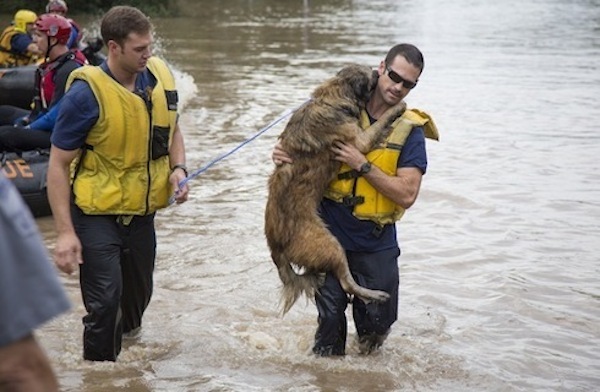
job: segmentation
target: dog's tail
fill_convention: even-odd
[[[283,283],[281,301],[281,309],[283,316],[287,313],[302,294],[305,294],[308,299],[313,299],[320,285],[320,275],[314,271],[310,271],[308,270],[301,274],[297,273],[288,262],[280,264],[278,270],[280,278]]]

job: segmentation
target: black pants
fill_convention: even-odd
[[[32,111],[14,106],[8,105],[0,105],[0,125],[13,125],[16,120],[24,116],[28,116]]]
[[[118,217],[105,215],[97,216],[84,215],[76,206],[72,210],[74,224],[83,249],[83,263],[80,268],[80,280],[82,295],[87,314],[83,319],[84,329],[83,343],[84,359],[99,361],[115,361],[121,349],[122,334],[141,326],[142,316],[150,301],[153,289],[153,275],[156,251],[156,241],[154,225],[154,214],[142,217],[136,216],[128,225],[118,221]]]
[[[24,109],[7,105],[0,105],[0,152],[20,152],[42,148],[50,148],[51,144],[50,139],[51,132],[41,130],[27,129],[22,126],[14,126],[14,122],[21,117],[29,115],[31,111]]]
[[[374,253],[346,252],[351,272],[357,283],[365,288],[382,290],[390,294],[390,299],[383,303],[373,303],[366,304],[357,297],[353,297],[353,315],[358,337],[374,334],[383,336],[387,334],[392,324],[397,320],[398,302],[399,274],[397,258],[401,254],[397,248]],[[320,355],[344,355],[347,335],[347,321],[345,313],[348,303],[348,296],[343,290],[338,279],[328,271],[324,284],[315,298],[319,316],[313,352]]]

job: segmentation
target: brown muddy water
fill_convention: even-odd
[[[310,352],[317,314],[313,303],[301,301],[284,318],[278,314],[279,281],[262,233],[267,178],[273,167],[269,157],[282,123],[193,179],[190,202],[163,210],[157,219],[158,253],[154,298],[146,313],[142,338],[126,345],[117,363],[89,363],[81,360],[82,309],[77,276],[61,277],[73,303],[73,310],[44,326],[37,334],[52,360],[64,391],[592,391],[600,389],[600,244],[600,135],[596,124],[600,116],[600,1],[512,0],[494,2],[425,0],[222,1],[189,1],[183,18],[155,19],[159,52],[174,66],[183,103],[180,122],[185,133],[190,168],[197,169],[237,146],[290,108],[303,102],[314,87],[350,61],[377,67],[389,47],[400,42],[413,42],[425,52],[425,74],[406,101],[433,114],[441,133],[441,143],[428,143],[429,167],[419,200],[399,225],[401,290],[399,319],[381,352],[369,357],[358,356],[351,325],[348,352],[343,359],[314,358]],[[55,238],[51,217],[37,220],[50,250]],[[95,21],[83,19],[85,26],[93,26]]]

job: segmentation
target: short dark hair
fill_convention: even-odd
[[[111,40],[122,46],[128,35],[133,32],[141,35],[146,34],[152,30],[152,25],[149,18],[137,8],[129,6],[114,6],[104,15],[101,21],[101,36],[105,43]]]
[[[408,62],[418,68],[422,74],[424,67],[424,60],[422,52],[414,45],[405,43],[401,43],[396,45],[389,50],[386,56],[385,61],[386,65],[390,65],[397,56],[400,55],[404,57]]]

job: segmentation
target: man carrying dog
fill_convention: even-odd
[[[367,355],[380,347],[388,335],[392,324],[397,320],[399,280],[399,272],[397,259],[400,254],[395,224],[414,203],[419,193],[422,177],[427,167],[425,137],[438,139],[437,130],[431,118],[423,112],[413,109],[407,111],[395,125],[394,130],[383,147],[364,155],[354,146],[339,142],[333,149],[337,160],[343,163],[336,180],[331,182],[320,207],[320,215],[345,250],[351,271],[357,283],[366,288],[386,291],[391,299],[383,303],[366,303],[356,297],[352,300],[353,312],[360,352]],[[386,110],[402,101],[416,85],[424,67],[424,59],[419,49],[410,44],[400,44],[391,48],[377,70],[379,77],[377,85],[366,107],[361,114],[361,128],[366,128],[377,120]],[[338,356],[345,355],[347,324],[345,313],[349,299],[337,279],[331,272],[327,272],[324,283],[315,298],[319,316],[313,352],[321,356]],[[278,144],[273,151],[273,160],[277,165],[294,163]]]

